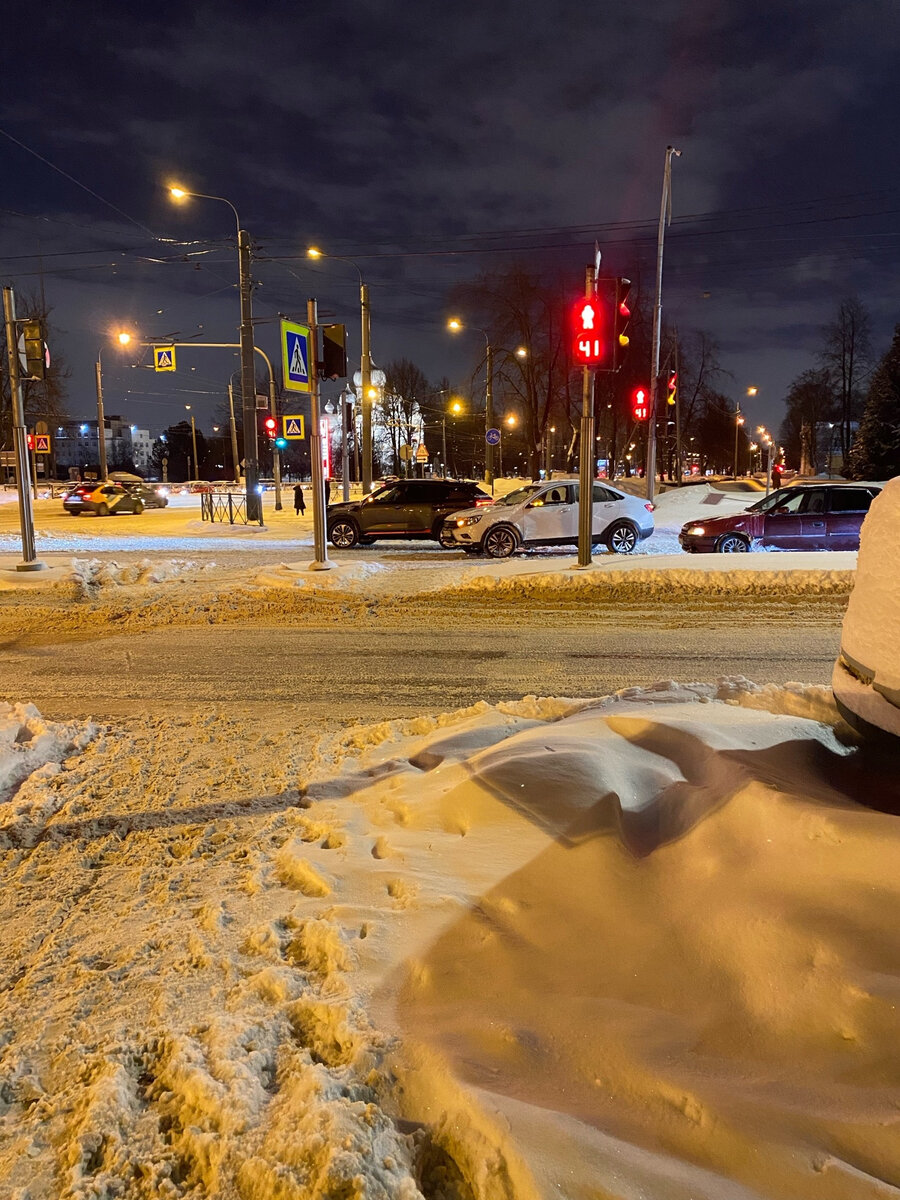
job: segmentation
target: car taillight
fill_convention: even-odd
[[[492,499],[488,497],[482,498],[476,498],[474,506],[479,507],[488,506],[493,503]]]
[[[650,502],[645,502],[644,506],[646,510],[652,513],[655,509],[655,505]]]
[[[76,494],[83,496],[89,496],[91,493],[89,489],[81,488],[76,489]]]

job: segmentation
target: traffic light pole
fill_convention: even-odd
[[[485,414],[485,432],[493,427],[493,392],[492,388],[493,370],[493,350],[486,334],[486,373]],[[486,440],[485,445],[485,483],[490,485],[493,494],[494,474],[494,445]]]
[[[367,496],[372,490],[373,466],[372,413],[371,381],[370,328],[370,312],[367,286],[360,278],[361,340],[360,387],[362,395],[362,486],[363,496]]]
[[[17,571],[33,571],[46,569],[46,564],[36,558],[33,505],[30,487],[30,468],[18,356],[18,342],[14,293],[12,287],[3,287],[3,303],[14,444],[23,562],[16,566]]]
[[[101,348],[98,352],[97,360],[95,366],[96,378],[97,413],[100,481],[105,481],[107,477],[107,461],[105,439],[105,421],[102,386]]]
[[[254,343],[252,321],[252,291],[250,237],[246,230],[238,229],[240,309],[241,320],[239,338],[241,370],[241,383],[244,436],[244,472],[246,491],[246,506],[247,520],[252,523],[262,523],[262,501],[258,489],[258,443],[256,418]]]
[[[594,370],[584,365],[582,389],[582,412],[580,429],[578,539],[578,568],[590,567],[592,561],[593,476],[594,442]],[[592,299],[596,287],[596,270],[590,265],[586,270],[585,287],[585,298]]]
[[[329,561],[327,552],[325,502],[324,495],[324,477],[322,457],[322,442],[320,422],[318,373],[317,361],[318,349],[318,326],[317,303],[316,299],[308,299],[307,321],[312,341],[309,356],[309,369],[311,420],[310,441],[311,456],[312,502],[315,559],[311,569],[328,569],[334,565]],[[371,473],[371,458],[366,458],[363,463],[368,462]]]

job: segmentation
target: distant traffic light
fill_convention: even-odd
[[[283,450],[287,448],[288,444],[287,440],[283,437],[276,437],[274,443],[275,447],[280,450]]]
[[[571,352],[575,362],[589,368],[597,368],[608,355],[603,326],[603,309],[597,296],[582,297],[572,304],[571,312],[572,332]]]
[[[667,386],[667,405],[675,405],[676,401],[677,387],[677,373],[673,371],[669,374]]]
[[[335,324],[323,326],[323,358],[319,368],[322,377],[333,380],[347,378],[346,327],[342,324]]]
[[[619,368],[624,360],[630,341],[630,336],[627,332],[631,317],[631,303],[630,299],[631,281],[621,277],[616,279],[615,292],[614,344],[613,344],[615,368]]]
[[[632,411],[634,419],[638,421],[642,421],[647,419],[649,415],[649,395],[647,389],[639,387],[632,392]]]
[[[24,368],[26,376],[31,379],[45,379],[49,356],[46,351],[42,321],[38,319],[26,319],[17,323],[21,331],[20,338],[20,360]]]
[[[271,441],[275,441],[277,430],[277,419],[270,415],[263,420],[263,428],[266,435]]]

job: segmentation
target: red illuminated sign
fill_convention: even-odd
[[[604,360],[606,350],[603,335],[603,313],[597,297],[582,297],[572,305],[571,315],[573,335],[572,346],[572,357],[578,364],[588,367],[596,367]]]
[[[647,391],[643,388],[636,388],[632,395],[632,406],[633,416],[635,420],[646,420],[649,415],[649,399]]]

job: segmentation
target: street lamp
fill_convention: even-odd
[[[494,446],[486,440],[488,432],[493,426],[493,399],[492,386],[493,364],[493,352],[487,331],[479,327],[472,326],[473,330],[481,332],[485,339],[486,355],[485,427],[485,482],[493,487],[494,474],[493,467],[493,458]],[[447,327],[450,331],[456,333],[461,332],[466,328],[460,319],[453,317],[448,320]]]
[[[241,381],[244,441],[244,471],[246,486],[246,512],[248,521],[262,521],[262,502],[258,487],[258,450],[256,416],[254,345],[252,321],[252,283],[250,271],[251,255],[249,234],[241,226],[239,215],[234,205],[224,197],[194,192],[179,186],[170,186],[168,190],[172,198],[178,202],[193,197],[223,202],[232,210],[236,223],[239,259],[240,323],[239,341],[241,364]]]
[[[102,378],[102,351],[104,347],[102,346],[98,349],[95,367],[99,460],[99,469],[101,481],[107,478],[107,462],[105,438],[105,419],[103,403]],[[131,335],[124,330],[116,334],[116,341],[120,347],[127,346],[131,340]]]
[[[734,455],[734,475],[737,479],[738,471],[738,452],[739,432],[745,421],[738,404],[736,409],[735,418],[735,432]]]
[[[193,413],[191,411],[190,419],[193,450],[193,469],[196,474],[189,473],[189,478],[195,478],[199,479],[199,463],[197,447],[195,420]],[[192,406],[186,403],[185,410],[191,410]]]
[[[361,270],[356,262],[343,256],[327,254],[315,246],[307,248],[307,256],[315,260],[326,258],[349,263],[356,270],[359,277],[359,286],[361,326],[360,369],[360,387],[362,398],[362,488],[364,496],[370,494],[372,487],[373,461],[372,430],[372,403],[377,394],[377,390],[373,393],[371,382],[370,325],[370,311],[368,289],[363,279]]]

